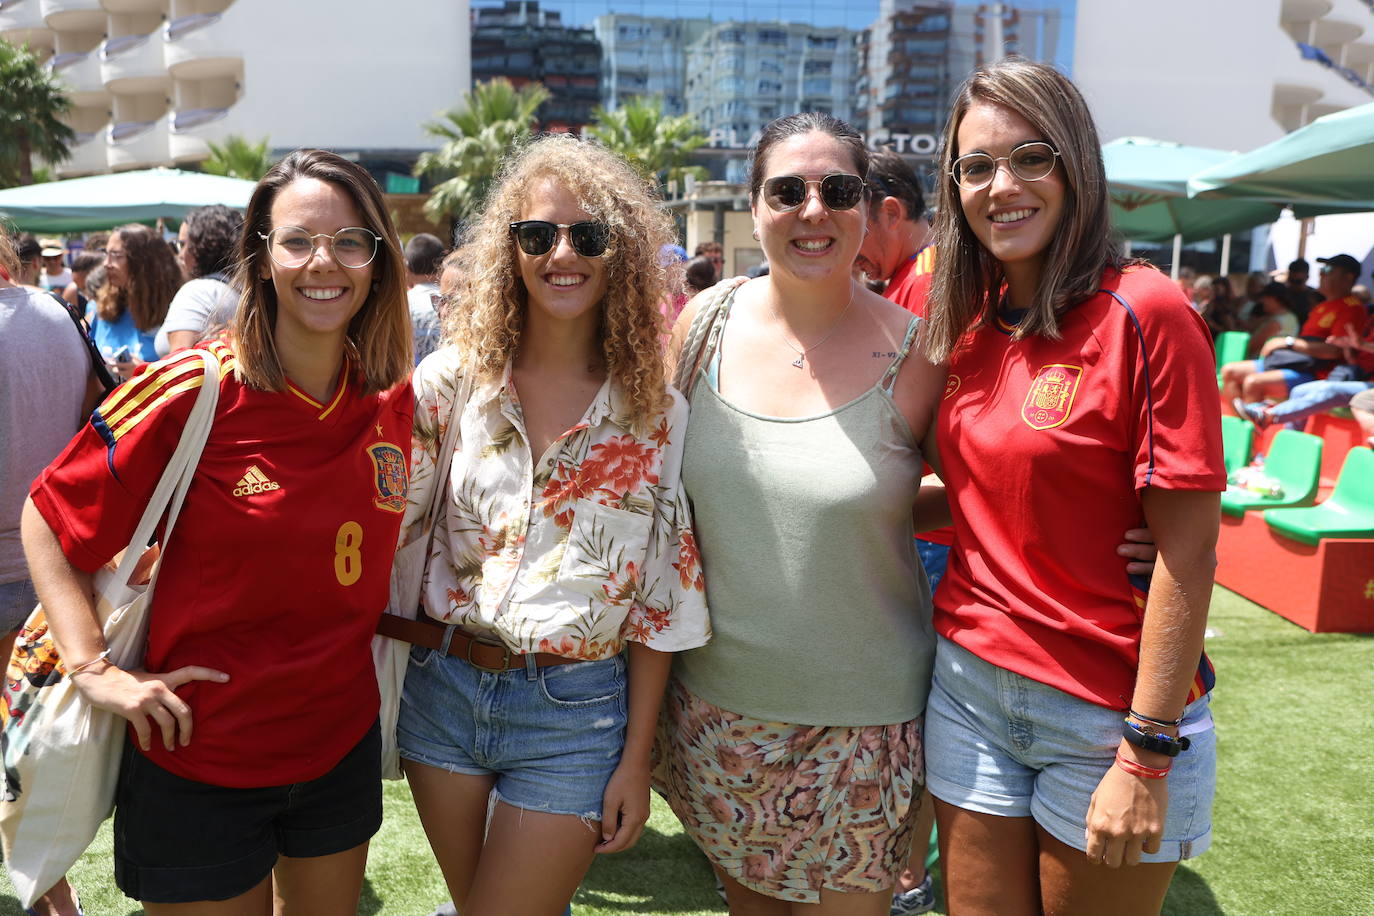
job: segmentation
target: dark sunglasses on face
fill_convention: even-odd
[[[543,256],[555,247],[560,231],[566,231],[571,245],[576,253],[583,257],[592,258],[603,256],[609,246],[610,232],[607,224],[597,221],[583,221],[571,224],[560,224],[539,220],[526,220],[511,223],[510,228],[521,250],[529,256]]]
[[[865,187],[864,180],[855,174],[833,173],[818,179],[808,179],[795,175],[777,176],[766,180],[763,184],[763,200],[775,212],[790,212],[800,208],[806,201],[809,186],[818,185],[822,203],[830,210],[837,211],[852,209],[862,200]]]

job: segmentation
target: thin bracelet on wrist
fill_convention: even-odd
[[[67,673],[69,677],[85,672],[97,664],[103,661],[108,662],[111,650],[107,648],[89,660],[69,668]]]
[[[1138,712],[1132,708],[1128,710],[1128,716],[1142,722],[1164,728],[1175,727],[1179,726],[1183,720],[1182,714],[1177,718],[1172,720],[1168,720],[1152,717]]]
[[[1132,775],[1147,779],[1161,779],[1167,777],[1170,767],[1166,766],[1161,768],[1150,767],[1124,757],[1117,751],[1114,762],[1117,767]]]

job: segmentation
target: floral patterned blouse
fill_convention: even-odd
[[[671,404],[654,418],[647,438],[634,435],[619,388],[607,380],[580,421],[556,440],[535,467],[508,364],[501,379],[476,386],[461,416],[460,436],[448,482],[449,498],[437,526],[423,584],[422,605],[432,618],[499,641],[518,652],[546,652],[590,661],[619,654],[628,638],[668,653],[702,646],[710,637],[704,586],[688,501],[679,481],[688,405],[679,393],[670,389]],[[448,346],[422,361],[413,378],[416,401],[405,540],[419,536],[420,521],[432,499],[437,458],[460,382],[457,352]]]

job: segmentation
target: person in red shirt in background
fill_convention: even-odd
[[[870,280],[885,281],[884,297],[923,317],[936,250],[930,244],[930,233],[919,177],[900,155],[888,148],[871,153],[867,178],[872,191],[867,230],[855,265]],[[928,791],[923,793],[907,866],[896,882],[891,913],[898,916],[928,912],[936,905],[932,877],[926,869],[930,834],[934,824],[934,810]],[[943,574],[954,531],[949,526],[918,535],[915,543],[933,594]]]
[[[1016,916],[1053,912],[1158,913],[1178,861],[1204,851],[1210,841],[1210,807],[1215,784],[1215,742],[1207,696],[1214,678],[1202,650],[1215,558],[1220,492],[1225,486],[1218,405],[1204,392],[1215,372],[1208,330],[1174,283],[1151,267],[1122,258],[1113,242],[1099,139],[1086,103],[1070,81],[1045,64],[1010,58],[975,72],[957,93],[945,133],[935,233],[940,254],[927,306],[929,359],[950,361],[935,445],[957,532],[949,567],[935,599],[936,663],[926,725],[927,782],[935,798],[950,913]],[[1117,532],[1147,519],[1158,543],[1159,560],[1151,581],[1123,575],[1109,548]]]
[[[1361,272],[1361,264],[1351,255],[1339,254],[1329,258],[1317,258],[1322,265],[1320,287],[1324,300],[1310,311],[1297,336],[1277,337],[1265,342],[1258,359],[1233,362],[1222,367],[1221,399],[1223,412],[1241,415],[1235,404],[1285,400],[1295,386],[1326,376],[1332,366],[1343,357],[1340,348],[1325,343],[1328,336],[1341,334],[1347,325],[1362,327],[1366,317],[1366,305],[1351,292]]]
[[[117,885],[153,916],[174,912],[269,916],[276,896],[285,912],[324,915],[356,910],[370,838],[381,822],[379,696],[370,648],[375,625],[387,602],[392,560],[405,507],[412,412],[410,329],[400,244],[378,187],[362,167],[322,150],[297,150],[269,170],[250,198],[238,247],[236,286],[245,291],[229,340],[210,344],[223,363],[214,422],[177,524],[165,546],[150,610],[144,669],[124,670],[110,663],[92,597],[92,574],[128,543],[204,383],[200,357],[190,350],[155,364],[111,394],[76,438],[36,480],[24,509],[21,534],[32,577],[68,675],[89,703],[130,720],[116,793],[114,860]]]

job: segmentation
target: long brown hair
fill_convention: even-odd
[[[146,333],[158,328],[166,317],[168,308],[183,280],[175,255],[170,246],[155,229],[139,224],[128,224],[113,231],[125,248],[125,283],[119,287],[107,282],[97,297],[96,314],[98,319],[108,323],[117,321],[126,310],[130,312],[137,329]]]
[[[1086,102],[1072,82],[1048,65],[1012,57],[975,71],[959,89],[944,131],[934,233],[938,254],[927,309],[928,322],[927,353],[936,362],[947,359],[970,326],[994,315],[1005,279],[1002,266],[980,242],[968,224],[952,174],[953,164],[960,154],[956,137],[963,118],[975,103],[991,103],[1006,107],[1027,120],[1059,153],[1058,162],[1065,179],[1065,201],[1062,216],[1046,252],[1045,265],[1031,307],[1016,329],[1015,338],[1035,334],[1058,339],[1060,314],[1095,293],[1106,269],[1126,267],[1112,230],[1105,173],[1098,135]]]
[[[634,424],[647,423],[665,401],[665,372],[662,355],[663,320],[659,307],[668,294],[667,273],[659,251],[674,240],[673,227],[656,193],[629,164],[605,148],[566,133],[537,138],[508,162],[482,213],[471,222],[462,247],[443,264],[460,267],[460,285],[446,321],[445,338],[459,347],[463,361],[481,380],[497,377],[518,350],[524,326],[528,295],[521,278],[510,223],[519,220],[533,190],[547,180],[569,190],[588,214],[609,225],[611,241],[605,257],[606,290],[601,306],[600,344],[608,371],[631,405]]]
[[[364,168],[333,153],[316,149],[297,149],[281,160],[258,182],[246,211],[238,247],[234,286],[242,292],[232,328],[239,378],[251,387],[275,391],[285,390],[286,379],[273,342],[278,302],[273,282],[260,276],[268,255],[263,237],[271,231],[271,208],[278,193],[298,178],[313,178],[331,183],[347,193],[363,217],[365,227],[382,238],[376,256],[372,288],[363,305],[347,327],[347,350],[363,377],[366,392],[386,390],[406,378],[412,367],[412,333],[407,305],[404,264],[398,236],[386,209],[379,187]]]

